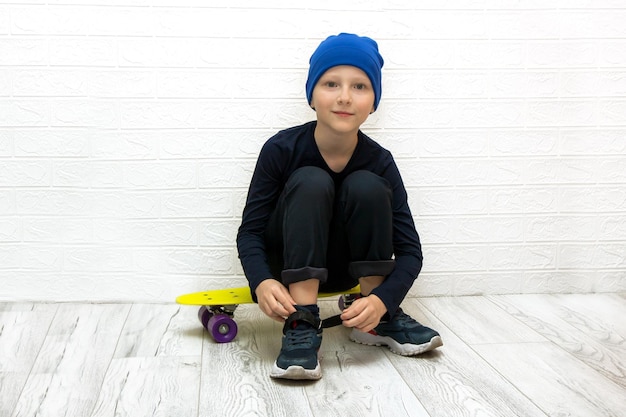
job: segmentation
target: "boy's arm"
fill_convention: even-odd
[[[393,237],[395,268],[383,283],[371,292],[376,295],[382,300],[386,307],[389,315],[393,315],[408,293],[421,270],[423,262],[423,258],[420,241],[408,203],[407,193],[395,162],[391,158],[391,163],[383,176],[390,182],[393,192]]]
[[[255,292],[259,284],[264,280],[272,278],[272,274],[267,259],[264,234],[280,189],[279,177],[276,173],[276,151],[266,143],[260,152],[251,181],[246,202],[242,216],[242,222],[238,230],[237,239],[237,249],[245,275],[249,282],[253,298],[256,302],[256,296]]]

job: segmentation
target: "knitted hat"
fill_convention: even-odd
[[[342,33],[330,36],[322,42],[311,56],[308,77],[306,84],[306,94],[309,104],[311,103],[313,90],[319,79],[328,69],[340,65],[349,65],[357,67],[366,73],[372,84],[375,93],[374,110],[378,107],[381,95],[381,71],[384,61],[378,50],[378,45],[374,40],[368,37],[363,37],[353,34]]]

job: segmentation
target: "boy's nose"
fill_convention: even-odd
[[[339,103],[349,103],[351,100],[350,88],[341,88],[337,99]]]

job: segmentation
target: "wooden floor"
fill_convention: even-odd
[[[434,352],[411,358],[396,356],[385,348],[359,345],[348,340],[348,329],[338,327],[325,330],[321,353],[323,378],[316,382],[274,381],[267,376],[280,347],[281,326],[262,316],[256,305],[241,306],[235,314],[241,331],[233,343],[219,345],[207,336],[196,319],[196,308],[176,305],[68,304],[0,303],[0,416],[40,417],[185,416],[446,416],[565,416],[602,417],[626,415],[626,297],[616,294],[589,295],[534,295],[407,299],[403,305],[405,311],[441,332],[445,346]],[[336,313],[335,301],[322,301],[323,316]]]

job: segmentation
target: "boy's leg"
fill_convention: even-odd
[[[363,294],[369,294],[369,289],[376,288],[393,269],[394,263],[391,259],[392,255],[391,190],[384,179],[368,171],[358,171],[349,175],[343,182],[337,193],[337,197],[334,208],[334,215],[330,225],[330,237],[327,257],[328,273],[328,280],[321,289],[329,293],[348,289],[360,282]],[[372,278],[363,280],[367,276]]]
[[[278,206],[271,221],[269,238],[274,244],[275,252],[280,252],[277,258],[282,260],[282,269],[279,276],[284,285],[288,286],[291,295],[297,303],[295,312],[287,318],[283,330],[283,338],[281,351],[272,369],[270,376],[274,378],[297,379],[318,379],[322,377],[317,354],[323,338],[317,303],[317,296],[320,283],[327,280],[326,257],[328,242],[328,231],[334,204],[334,183],[328,174],[319,168],[305,167],[296,171],[289,179],[279,200]]]
[[[297,305],[308,305],[317,304],[317,296],[319,291],[319,287],[320,281],[316,278],[312,278],[310,279],[296,282],[289,284],[289,292],[293,299],[296,301]]]
[[[383,281],[393,270],[394,265],[391,256],[393,252],[391,191],[385,180],[369,172],[359,171],[353,174],[345,181],[340,197],[345,208],[346,223],[353,257],[350,266],[350,275],[359,279],[363,295],[367,295]],[[382,319],[380,324],[370,332],[366,333],[353,329],[350,338],[356,342],[371,345],[387,345],[395,353],[403,355],[416,355],[436,348],[442,345],[440,335],[435,331],[417,322],[400,309],[390,317],[387,313]]]
[[[368,276],[360,277],[359,280],[362,295],[366,296],[370,294],[372,290],[378,287],[384,281],[385,277],[381,275],[375,276]]]
[[[277,278],[287,285],[314,278],[323,283],[327,280],[326,258],[329,238],[329,225],[332,219],[335,194],[334,183],[328,174],[320,168],[312,167],[304,167],[295,171],[287,182],[266,231],[266,242],[273,272]]]
[[[367,292],[379,285],[392,270],[394,266],[393,256],[392,191],[386,180],[368,171],[356,171],[345,179],[339,192],[339,196],[350,252],[349,274],[355,279],[359,279],[364,285]],[[371,277],[364,280],[363,277]]]

